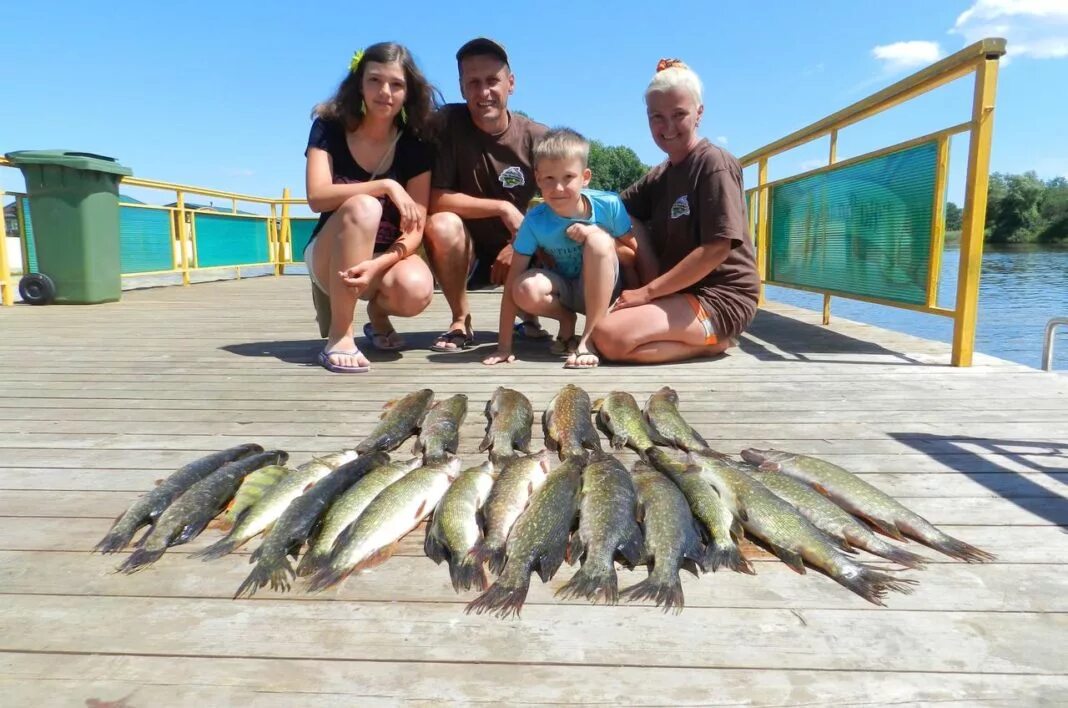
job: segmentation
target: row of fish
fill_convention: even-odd
[[[291,471],[283,467],[289,455],[250,443],[210,455],[183,467],[130,507],[95,548],[105,553],[123,550],[143,526],[150,526],[119,570],[131,573],[158,559],[168,547],[193,540],[221,511],[232,526],[224,538],[193,555],[207,560],[227,555],[260,534],[266,535],[250,558],[255,566],[234,597],[250,596],[263,586],[286,592],[296,576],[306,577],[309,590],[322,590],[387,559],[398,541],[426,519],[425,554],[437,563],[447,562],[454,589],[483,591],[467,611],[519,614],[535,571],[547,583],[565,561],[581,566],[557,594],[613,603],[621,599],[652,600],[667,610],[684,606],[679,570],[755,572],[738,545],[744,535],[762,544],[799,573],[812,566],[874,604],[882,604],[887,591],[910,592],[915,581],[855,560],[858,547],[908,568],[924,568],[925,559],[874,534],[873,529],[898,540],[910,538],[968,562],[992,560],[991,555],[951,537],[850,472],[818,458],[773,451],[744,450],[740,461],[714,451],[679,413],[677,394],[667,386],[652,395],[642,411],[630,393],[614,392],[594,404],[583,389],[568,384],[553,398],[542,417],[546,445],[563,462],[552,470],[547,450],[530,453],[533,407],[521,392],[499,387],[486,406],[487,430],[479,449],[490,454],[487,462],[462,471],[456,454],[468,399],[461,394],[435,403],[431,389],[421,389],[389,405],[371,434],[354,449],[316,458]],[[630,469],[602,449],[594,420],[617,451],[629,445],[642,459]],[[629,568],[647,564],[648,578],[619,591],[615,562]],[[415,434],[418,457],[390,462],[388,454]]]

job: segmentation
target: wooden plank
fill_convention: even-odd
[[[0,551],[0,595],[39,594],[81,596],[229,599],[250,571],[247,553],[207,563],[170,553],[148,571],[126,576],[113,571],[126,554],[110,558],[78,552]],[[894,594],[886,599],[890,610],[990,612],[1068,612],[1068,596],[1063,566],[1040,564],[988,564],[976,565],[945,563],[902,575],[920,581],[913,595]],[[867,609],[867,603],[814,571],[802,576],[763,553],[755,562],[756,577],[723,571],[683,580],[687,608],[712,608]],[[351,578],[336,592],[307,594],[299,582],[290,594],[263,590],[256,597],[263,600],[321,602],[346,601],[431,603],[461,605],[478,595],[474,591],[457,594],[452,590],[447,570],[416,554],[394,557],[367,576]],[[527,605],[588,604],[581,600],[561,600],[553,596],[572,576],[575,569],[566,566],[547,584],[533,583]],[[618,570],[621,589],[644,579],[645,571]],[[872,557],[864,557],[864,562],[882,562]]]
[[[300,657],[319,659],[414,661],[456,660],[461,646],[465,662],[584,664],[593,656],[608,665],[813,670],[949,671],[975,673],[1063,674],[1068,652],[1062,639],[1068,628],[1068,615],[1052,613],[989,613],[852,610],[807,610],[801,617],[789,610],[691,608],[681,615],[665,615],[648,607],[531,606],[516,622],[463,614],[456,606],[416,603],[184,600],[168,598],[37,596],[8,596],[0,608],[0,650],[9,651],[87,652],[192,655],[207,652],[223,656]]]
[[[129,696],[130,705],[245,705],[263,708],[278,706],[366,706],[411,701],[427,704],[461,703],[573,705],[707,706],[713,703],[770,706],[809,704],[860,705],[876,699],[880,704],[1021,705],[1054,705],[1068,690],[1068,679],[1062,676],[1026,676],[991,674],[813,671],[706,669],[643,667],[523,665],[519,667],[489,662],[473,665],[459,661],[407,663],[390,661],[346,661],[293,658],[281,659],[35,653],[0,654],[0,674],[4,675],[5,695],[15,705],[88,705],[88,700],[113,701]],[[195,683],[176,683],[175,677],[195,677]]]

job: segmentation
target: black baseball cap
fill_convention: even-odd
[[[509,64],[507,52],[501,44],[491,39],[484,37],[478,37],[467,42],[456,52],[456,58],[458,62],[469,56],[480,55],[492,55],[502,60],[505,64]]]

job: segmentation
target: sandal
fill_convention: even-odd
[[[439,336],[435,342],[430,348],[432,351],[444,353],[452,353],[462,351],[471,347],[474,343],[474,332],[469,328],[465,330],[456,328],[446,332]]]
[[[363,333],[373,348],[383,351],[395,351],[405,347],[405,341],[397,335],[396,330],[392,329],[387,333],[375,333],[372,326],[368,321],[363,327]]]
[[[536,341],[547,339],[551,336],[549,332],[542,327],[539,322],[529,321],[520,321],[514,325],[514,337]]]
[[[551,354],[558,356],[572,355],[575,351],[581,338],[577,335],[573,335],[565,340],[558,337],[554,338],[549,348]]]
[[[580,351],[576,350],[569,355],[564,365],[564,369],[590,369],[598,367],[600,363],[599,356],[591,350],[587,349],[586,351]],[[578,363],[580,358],[592,358],[594,363],[586,364],[582,364]]]
[[[345,366],[331,362],[330,355],[355,356],[359,356],[362,354],[358,348],[348,352],[338,351],[328,352],[324,349],[318,354],[318,362],[321,366],[329,371],[336,373],[366,373],[370,371],[370,366]]]

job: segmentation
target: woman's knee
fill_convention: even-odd
[[[432,248],[443,248],[458,247],[464,243],[465,235],[462,219],[454,213],[448,212],[439,212],[428,216],[424,231],[424,238],[428,246]]]
[[[382,206],[378,199],[369,195],[356,195],[349,198],[338,208],[336,213],[347,223],[363,226],[377,226],[382,217]]]
[[[433,280],[429,270],[420,260],[419,264],[402,263],[397,265],[385,276],[379,296],[383,298],[387,310],[399,316],[408,317],[418,315],[428,307],[433,297]]]
[[[624,331],[618,326],[615,318],[610,315],[600,322],[591,335],[595,347],[604,357],[610,360],[619,360],[625,357],[632,347]]]

